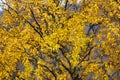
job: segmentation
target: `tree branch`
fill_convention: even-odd
[[[72,66],[69,60],[64,53],[64,52],[60,47],[59,49],[61,52],[63,56],[64,56],[68,63],[70,68],[70,70]]]
[[[35,31],[39,34],[42,39],[43,39],[43,35],[42,31],[39,32],[31,22],[27,20],[24,16],[20,15],[17,11],[10,6],[8,4],[4,3],[5,4],[12,10],[20,17],[24,19]]]
[[[40,64],[41,67],[44,67],[54,76],[55,80],[57,80],[57,76],[56,75],[53,71],[48,68],[50,67]]]
[[[86,54],[78,64],[78,66],[86,59],[88,55],[90,55],[91,52],[94,47],[91,47],[87,54]]]
[[[67,9],[68,1],[69,0],[66,0],[65,5],[65,11]]]
[[[42,30],[39,23],[37,21],[34,14],[33,10],[30,8],[30,11],[33,18],[35,22],[39,27],[40,30]]]

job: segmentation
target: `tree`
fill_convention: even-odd
[[[120,77],[120,48],[119,44],[120,38],[119,31],[120,33],[120,5],[119,1],[115,0],[96,0],[96,2],[93,0],[83,0],[77,4],[77,0],[64,0],[65,6],[63,4],[63,0],[35,0],[37,1],[31,0],[6,0],[6,2],[2,2],[3,6],[7,6],[4,8],[3,14],[0,21],[0,73],[0,79],[5,80],[3,79],[12,80],[59,80],[63,79],[64,80],[98,80],[119,79]]]

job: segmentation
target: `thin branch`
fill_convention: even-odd
[[[62,61],[60,59],[61,64],[66,71],[67,69],[67,71],[70,75],[73,80],[73,74],[70,69],[66,67]]]
[[[69,60],[64,53],[64,52],[60,47],[59,49],[61,52],[63,56],[64,56],[68,63],[70,68],[70,70],[72,66]]]
[[[68,0],[66,0],[65,5],[65,11],[67,8],[68,4]]]
[[[94,47],[91,47],[87,54],[86,54],[78,64],[79,66],[87,57],[88,56],[89,56],[91,52]]]
[[[23,18],[35,31],[39,34],[42,39],[43,39],[43,34],[40,30],[40,33],[31,22],[27,20],[24,16],[20,15],[17,11],[10,6],[8,4],[4,3],[5,4],[12,10],[19,16]]]
[[[94,28],[96,26],[102,23],[94,24],[90,23],[89,30],[88,28],[87,35],[89,35],[91,30],[94,32],[92,33],[96,33],[96,32]]]
[[[37,25],[39,26],[40,30],[42,30],[39,23],[37,21],[34,14],[33,10],[30,8],[30,11],[33,18]]]
[[[48,68],[50,67],[40,64],[41,67],[44,67],[54,76],[55,80],[57,80],[57,76],[56,75],[53,71]]]

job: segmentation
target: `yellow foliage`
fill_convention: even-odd
[[[8,0],[1,4],[1,6],[6,6],[2,16],[0,18],[0,80],[45,80],[95,80],[107,80],[110,78],[117,78],[111,75],[119,73],[120,66],[119,62],[120,62],[120,22],[120,11],[119,0],[83,0],[79,1],[77,0],[34,0]]]

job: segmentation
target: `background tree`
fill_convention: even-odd
[[[77,0],[35,0],[37,1],[31,0],[6,0],[6,2],[2,1],[2,6],[6,6],[3,11],[3,15],[0,19],[0,75],[0,79],[5,80],[45,80],[59,80],[63,79],[68,80],[108,80],[108,79],[112,80],[116,80],[120,78],[120,48],[119,44],[120,38],[119,31],[120,33],[120,4],[119,0],[95,0],[97,1],[91,0],[83,0],[79,2],[79,4]]]

